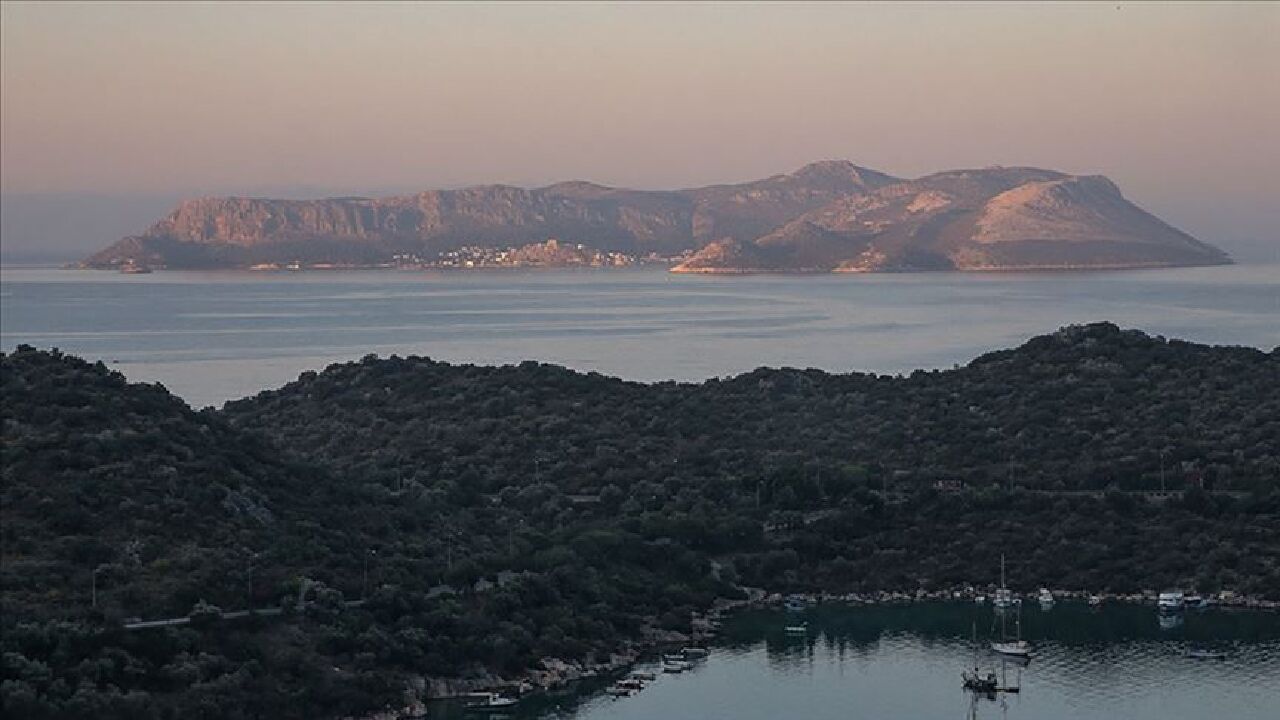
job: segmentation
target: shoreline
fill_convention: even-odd
[[[582,682],[607,679],[629,671],[637,664],[665,650],[690,646],[704,646],[719,634],[722,621],[733,615],[747,611],[784,608],[788,601],[803,603],[808,608],[822,606],[842,606],[848,608],[936,603],[990,607],[990,602],[975,602],[979,598],[990,599],[993,590],[968,586],[934,591],[904,591],[784,593],[755,588],[743,588],[749,597],[737,600],[718,599],[709,609],[693,617],[691,632],[662,631],[648,625],[641,638],[625,641],[610,653],[608,662],[595,664],[543,657],[540,669],[529,669],[514,678],[489,675],[470,678],[412,677],[407,692],[414,697],[405,707],[345,718],[349,720],[403,720],[424,715],[428,704],[461,700],[486,692],[510,692],[521,698],[540,694],[562,692]],[[1101,599],[1102,605],[1117,604],[1157,607],[1158,591],[1147,590],[1137,593],[1093,593],[1083,590],[1054,591],[1055,602],[1086,602],[1092,597]],[[1204,609],[1264,612],[1280,612],[1280,600],[1272,600],[1225,591],[1203,596],[1214,600]],[[1029,592],[1012,595],[1022,605],[1037,605],[1036,594]],[[1186,607],[1178,612],[1186,612],[1197,608]]]

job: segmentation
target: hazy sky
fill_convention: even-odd
[[[197,194],[414,189],[498,181],[529,185],[574,177],[641,187],[671,187],[754,178],[788,170],[815,159],[840,157],[905,177],[966,165],[1027,164],[1111,176],[1131,199],[1206,240],[1276,241],[1280,234],[1280,130],[1280,3],[975,5],[556,4],[22,4],[5,2],[2,12],[2,180],[5,193]]]

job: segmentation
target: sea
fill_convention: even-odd
[[[502,364],[536,360],[638,381],[698,381],[737,374],[765,365],[896,374],[922,369],[946,369],[1072,323],[1107,321],[1166,337],[1271,350],[1280,343],[1280,265],[1244,265],[1115,272],[1047,273],[696,276],[671,274],[661,270],[178,272],[126,275],[113,272],[9,265],[0,269],[0,345],[7,351],[22,343],[103,361],[136,382],[160,382],[194,407],[214,405],[283,385],[305,371],[374,354],[422,355],[455,363]]]
[[[534,360],[641,381],[701,381],[771,365],[894,374],[952,367],[1070,324],[1104,321],[1166,337],[1271,350],[1280,344],[1280,265],[1240,265],[1131,272],[1010,274],[922,274],[706,277],[670,274],[660,270],[594,270],[435,272],[161,272],[137,275],[46,267],[0,268],[0,344],[7,351],[23,343],[99,360],[137,382],[160,382],[194,407],[213,406],[285,384],[302,372],[375,354],[422,355],[457,363],[502,364]],[[1022,626],[1036,653],[1027,666],[1002,662],[985,650],[996,619],[989,608],[952,603],[870,607],[817,607],[800,618],[763,610],[730,619],[707,658],[685,673],[666,675],[633,697],[615,699],[604,694],[605,678],[523,703],[506,717],[536,720],[713,720],[957,718],[1188,720],[1207,718],[1280,719],[1280,613],[1221,610],[1187,613],[1174,625],[1146,606],[1027,608]],[[975,666],[999,673],[1003,685],[1019,692],[976,697],[962,690],[959,673]],[[477,717],[457,702],[432,705],[430,718]],[[1193,660],[1186,651],[1203,645],[1223,650],[1221,660]],[[798,622],[806,623],[803,634],[784,631]]]
[[[1274,720],[1280,707],[1280,615],[1246,610],[1212,609],[1160,615],[1152,605],[1111,604],[1096,610],[1078,602],[1059,602],[1046,610],[1033,601],[1000,622],[993,608],[961,602],[852,607],[821,605],[800,614],[763,610],[730,617],[707,657],[680,674],[665,674],[657,658],[637,665],[657,678],[633,696],[614,698],[603,691],[614,678],[587,680],[558,694],[532,697],[509,712],[484,715],[533,720],[928,720],[952,718],[1018,720]],[[990,641],[1018,623],[1032,648],[1029,660],[1002,659],[990,651]],[[974,695],[963,688],[961,674],[976,667],[980,674],[995,673],[1000,691],[992,695]],[[460,720],[479,716],[463,700],[429,705],[427,720]],[[1220,653],[1215,659],[1197,659],[1189,655],[1196,650]],[[788,632],[788,626],[803,626],[803,632]]]

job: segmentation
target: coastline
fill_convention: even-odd
[[[483,675],[467,678],[411,677],[406,692],[413,697],[404,707],[344,718],[342,720],[404,720],[421,716],[429,703],[461,700],[485,692],[508,692],[522,698],[536,694],[560,692],[586,681],[612,678],[631,670],[635,665],[663,651],[692,645],[701,646],[716,637],[722,621],[737,613],[754,610],[782,608],[789,602],[799,602],[808,607],[837,605],[849,608],[924,603],[979,604],[978,598],[989,599],[994,589],[966,586],[932,591],[885,590],[870,592],[837,592],[785,593],[757,588],[741,588],[748,597],[736,600],[720,598],[709,608],[692,619],[690,632],[662,631],[648,625],[641,638],[627,641],[610,652],[608,661],[597,664],[543,657],[538,667],[513,677]],[[1082,603],[1096,597],[1103,604],[1121,604],[1157,607],[1158,591],[1148,590],[1131,594],[1095,592],[1084,590],[1053,591],[1057,601]],[[1222,591],[1205,597],[1214,599],[1207,608],[1262,612],[1280,612],[1280,601]],[[1013,594],[1018,603],[1035,604],[1035,592]]]

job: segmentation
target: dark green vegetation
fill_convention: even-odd
[[[158,386],[130,385],[103,366],[27,348],[3,357],[3,693],[6,710],[22,717],[311,717],[340,715],[396,702],[411,675],[457,676],[485,670],[511,676],[545,656],[575,659],[601,655],[652,628],[687,629],[690,613],[744,584],[778,589],[910,589],[992,582],[1005,551],[1013,586],[1128,590],[1175,585],[1280,596],[1280,353],[1193,345],[1095,325],[1068,329],[978,359],[965,368],[900,377],[764,369],[722,382],[643,385],[531,363],[501,368],[453,366],[418,358],[372,358],[308,374],[279,390],[196,414]],[[182,627],[125,631],[122,619],[185,615],[200,601],[225,609],[283,608],[280,616],[221,619],[207,610]],[[1161,480],[1180,496],[1159,503],[1130,493],[1160,489]]]

